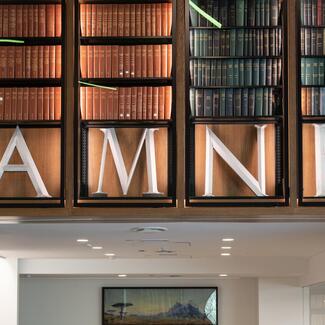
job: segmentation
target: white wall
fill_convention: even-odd
[[[101,287],[106,286],[218,286],[220,299],[219,304],[219,325],[258,325],[258,288],[256,279],[231,279],[223,280],[175,279],[171,280],[167,279],[130,279],[116,280],[94,279],[88,278],[82,279],[78,278],[72,279],[48,278],[50,277],[42,278],[22,278],[20,281],[20,325],[101,325]]]
[[[0,259],[0,324],[7,325],[18,325],[18,264],[17,259]]]
[[[297,279],[287,278],[281,279],[258,279],[259,325],[272,325],[276,324],[280,325],[303,325],[304,303],[303,304],[304,296],[303,288],[299,286]]]

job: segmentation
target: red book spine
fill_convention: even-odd
[[[100,118],[100,93],[99,88],[94,87],[93,90],[93,114],[92,119],[95,120],[99,120]]]
[[[44,48],[43,46],[39,46],[38,49],[38,78],[44,78]]]
[[[87,46],[87,51],[88,65],[87,63],[88,69],[88,74],[87,72],[88,78],[90,78],[94,77],[94,46]]]
[[[161,46],[159,45],[155,45],[153,46],[154,54],[154,77],[161,77]]]
[[[99,89],[100,97],[100,115],[99,119],[102,120],[106,120],[107,118],[106,114],[107,110],[107,106],[106,108],[107,102],[107,90],[105,89]]]
[[[99,77],[101,78],[105,78],[106,70],[106,61],[105,50],[105,46],[99,46]]]
[[[87,35],[86,32],[86,4],[80,4],[80,26],[81,36],[85,36]]]
[[[97,6],[96,4],[92,4],[91,7],[91,36],[96,36],[97,27],[96,23],[97,25]]]
[[[50,56],[49,63],[49,70],[50,78],[55,78],[56,74],[56,53],[55,46],[50,46],[49,49]]]
[[[94,75],[92,75],[96,78],[100,77],[99,76],[99,50],[100,46],[94,46]]]
[[[152,36],[156,36],[156,10],[157,10],[156,8],[156,4],[151,4],[151,34]]]
[[[15,69],[16,67],[15,76],[17,78],[21,78],[25,77],[23,75],[23,49],[24,48],[19,46],[15,48]]]
[[[153,87],[152,97],[153,95],[152,102],[152,119],[154,120],[158,120],[159,114],[159,87]]]
[[[96,27],[96,36],[100,36],[99,37],[103,35],[103,5],[99,4],[97,4],[96,7],[97,12]]]
[[[123,46],[119,46],[118,49],[118,76],[119,78],[123,78],[124,74],[124,48]]]
[[[150,36],[148,35],[147,35],[146,28],[147,24],[146,23],[146,6],[145,4],[141,4],[141,36]]]
[[[17,36],[16,33],[16,24],[17,26],[16,17],[16,6],[14,5],[9,5],[8,9],[9,13],[9,35],[10,37],[14,37]]]
[[[31,48],[30,46],[26,46],[25,49],[25,76],[26,78],[30,78],[31,76]]]
[[[172,23],[172,5],[171,3],[167,3],[167,36],[170,36],[171,35]]]
[[[55,7],[55,36],[57,37],[61,37],[62,33],[62,5],[60,4],[56,4]]]
[[[165,88],[165,118],[166,120],[170,120],[171,118],[172,94],[172,88],[169,86]]]
[[[131,4],[130,7],[130,36],[136,36],[136,6],[135,4]]]
[[[55,88],[53,87],[51,87],[49,91],[49,118],[50,120],[54,120],[55,118]]]
[[[11,99],[12,103],[11,104],[11,120],[17,120],[17,103],[18,97],[17,92],[17,88],[12,88],[11,93],[12,98]]]
[[[117,28],[118,32],[118,36],[124,36],[124,8],[125,6],[121,4],[119,4],[118,7],[118,24]]]
[[[108,6],[109,5],[105,4],[103,6],[103,15],[102,13],[103,17],[102,34],[102,36],[108,36]]]
[[[136,119],[141,120],[142,120],[142,114],[143,98],[143,88],[145,87],[138,87],[137,90],[137,96],[136,113]]]
[[[148,72],[147,64],[148,66],[147,51],[147,46],[144,45],[142,46],[141,47],[142,56],[141,61],[141,68],[142,72],[141,73],[142,77],[146,77],[148,76]]]
[[[28,120],[29,114],[29,88],[23,88],[23,113],[22,119],[24,120]]]
[[[23,37],[28,37],[29,35],[29,31],[28,10],[29,5],[23,5],[23,10],[22,8],[23,14],[22,12],[23,17],[22,22],[22,29]]]
[[[137,87],[131,87],[131,117],[129,117],[133,120],[136,120],[137,116]]]
[[[114,120],[118,120],[119,118],[119,98],[120,88],[117,89],[119,90],[113,91],[113,106],[112,104],[113,110],[112,108],[113,112],[113,118]]]
[[[16,36],[19,37],[23,37],[23,5],[16,5]]]
[[[0,78],[6,78],[7,76],[7,47],[2,46],[1,48],[0,46]]]
[[[17,114],[16,119],[19,121],[23,120],[23,106],[24,108],[23,101],[23,92],[24,88],[18,88],[17,91]]]
[[[5,92],[4,88],[0,88],[0,120],[3,120],[4,118],[4,114],[5,98]]]
[[[88,71],[87,66],[87,47],[85,46],[80,46],[80,62],[81,76],[82,78],[86,78],[88,77],[87,72]]]
[[[167,77],[171,77],[172,65],[172,46],[173,45],[169,44],[167,46]]]
[[[80,95],[81,93],[80,109],[81,119],[84,120],[86,119],[86,103],[87,105],[86,98],[87,100],[86,95],[86,88],[84,87],[80,87]]]
[[[107,92],[107,104],[106,109],[107,107],[106,115],[108,120],[112,120],[114,119],[113,108],[113,93],[117,93],[117,91],[113,91],[109,90]]]
[[[135,77],[137,78],[141,78],[142,74],[142,64],[141,66],[142,60],[142,47],[140,45],[136,45],[135,48]]]
[[[46,35],[46,5],[42,4],[40,5],[39,6],[39,36],[41,37],[45,37]]]
[[[93,88],[91,87],[87,87],[86,90],[86,120],[92,120],[93,118]]]
[[[86,7],[86,36],[92,36],[92,9],[91,4],[87,4],[85,5]]]
[[[114,5],[110,4],[105,5],[107,6],[107,36],[112,36],[112,28],[113,12],[113,6]]]
[[[164,120],[165,118],[164,110],[165,100],[165,87],[159,87],[159,99],[158,116],[159,120]]]
[[[4,120],[10,120],[11,118],[11,88],[5,88],[5,94],[4,113]]]
[[[123,77],[128,78],[130,77],[130,46],[124,46],[123,57],[123,73],[124,73]]]
[[[167,36],[168,34],[168,12],[167,3],[163,3],[162,6],[161,18],[162,20],[162,36]]]
[[[124,7],[124,31],[123,36],[130,36],[130,4],[125,4]]]
[[[154,75],[154,64],[153,49],[153,45],[148,45],[147,48],[147,77],[153,77]]]
[[[4,37],[8,37],[9,35],[9,6],[7,5],[3,5],[2,8],[3,8],[2,13],[2,32]]]
[[[317,24],[318,26],[322,25],[322,14],[323,16],[322,7],[322,0],[317,0]]]
[[[110,46],[106,46],[105,49],[106,55],[105,59],[106,57],[106,78],[111,78],[112,76],[112,47]]]
[[[49,46],[45,46],[43,47],[44,51],[43,56],[44,60],[43,65],[43,70],[44,78],[49,78],[50,74],[50,63],[49,65],[50,57],[50,50]]]
[[[31,120],[36,120],[37,118],[37,88],[30,88],[29,91],[29,106],[28,119]]]
[[[142,87],[142,120],[144,120],[148,119],[147,114],[148,97],[147,95],[148,91],[148,88],[150,87]]]
[[[50,118],[50,101],[49,94],[50,90],[49,87],[47,87],[43,89],[43,119],[45,120],[49,120]]]
[[[37,120],[44,120],[44,115],[43,108],[44,110],[43,99],[43,88],[37,88]]]
[[[54,119],[56,120],[60,120],[61,118],[61,89],[60,87],[56,87],[55,90],[55,96],[54,113]]]
[[[118,112],[119,116],[119,120],[124,120],[125,118],[125,93],[126,89],[122,87],[123,88],[119,88],[119,107]]]
[[[131,95],[132,91],[131,88],[125,88],[125,119],[130,120],[131,118],[131,102],[132,100]]]
[[[155,32],[156,36],[162,36],[162,4],[156,4],[156,30]]]
[[[112,27],[111,36],[118,36],[118,6],[117,4],[113,4],[112,7]]]
[[[134,78],[135,76],[135,46],[131,46],[130,49],[130,77]]]
[[[1,19],[0,24],[0,37],[4,36],[3,35],[3,6],[0,6],[0,15]]]
[[[14,78],[15,76],[15,48],[13,46],[9,46],[7,52],[8,58],[7,56],[8,64],[8,78]]]
[[[28,5],[28,35],[29,37],[33,37],[34,35],[34,18],[33,5]],[[35,32],[35,37],[36,35],[36,30]]]
[[[111,64],[112,70],[112,78],[118,78],[119,76],[118,67],[119,69],[119,47],[117,46],[113,46],[111,47],[112,51],[112,66]]]
[[[135,4],[135,36],[140,36],[144,35],[142,33],[142,8],[141,4]]]
[[[148,87],[147,90],[147,108],[146,117],[148,120],[152,120],[153,118],[152,114],[153,112],[153,87]]]
[[[145,4],[145,24],[146,28],[145,33],[146,33],[145,36],[152,36],[151,31],[152,27],[150,26],[152,25],[151,8],[152,5],[150,4]]]
[[[39,12],[38,14],[39,10],[38,5],[33,5],[33,31],[34,37],[38,37],[39,35]]]

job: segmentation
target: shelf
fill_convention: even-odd
[[[223,124],[227,123],[232,124],[246,124],[244,123],[251,124],[263,124],[265,123],[270,124],[277,123],[282,120],[282,116],[271,116],[273,117],[265,116],[247,117],[241,116],[243,117],[237,116],[231,116],[227,117],[199,117],[191,118],[191,122],[194,124]]]
[[[35,4],[36,1],[34,0],[1,0],[1,4],[8,4],[12,5],[23,4]],[[58,0],[41,0],[36,2],[38,3],[36,4],[62,4],[62,1]]]
[[[13,79],[0,79],[0,87],[4,87],[8,88],[15,87],[62,87],[64,82],[60,79],[36,79],[38,78],[30,79],[17,79],[11,78]]]
[[[300,28],[316,28],[320,29],[325,28],[325,25],[321,25],[317,26],[313,25],[301,25]]]
[[[116,128],[138,127],[139,128],[144,127],[142,128],[151,127],[167,127],[169,126],[174,122],[170,120],[81,120],[82,127],[89,128],[113,127]]]
[[[61,45],[62,43],[62,38],[60,37],[0,37],[0,39],[6,39],[21,40],[25,42],[21,44],[19,43],[4,42],[0,42],[0,46],[21,46],[40,45]]]
[[[252,56],[254,55],[250,56],[228,56],[224,55],[226,56],[191,56],[189,57],[190,61],[192,59],[264,59],[262,58],[269,59],[282,59],[282,56]]]
[[[27,121],[19,121],[1,120],[0,123],[0,127],[3,128],[14,128],[17,126],[24,128],[59,128],[63,125],[61,121],[49,121],[45,120]]]
[[[323,55],[301,55],[301,58],[324,58],[325,60],[325,54]]]
[[[172,44],[172,38],[171,36],[167,37],[168,36],[158,37],[145,37],[132,36],[128,37],[81,37],[80,40],[80,44],[83,45],[137,45],[142,44],[140,45],[155,44]]]
[[[304,88],[309,88],[313,87],[316,88],[320,88],[325,87],[325,84],[321,85],[302,85],[301,83],[301,87]]]
[[[247,89],[262,88],[281,88],[283,87],[279,85],[277,86],[269,85],[261,86],[263,85],[253,86],[247,86],[243,85],[241,86],[189,86],[190,88],[195,89],[242,89],[249,88]]]
[[[153,3],[170,3],[173,1],[171,0],[80,0],[79,3],[84,4],[113,4],[117,3],[126,4],[139,4],[144,3],[142,4],[148,3],[152,4]]]
[[[310,115],[308,116],[304,115],[303,117],[302,115],[302,119],[303,123],[325,123],[325,115],[321,116],[321,115],[314,116]]]
[[[195,27],[191,27],[189,28],[190,30],[199,29],[207,29],[220,30],[237,29],[280,29],[283,27],[280,25],[276,26],[222,26],[221,28],[215,27],[198,27],[200,26]]]
[[[79,80],[83,82],[90,83],[105,86],[127,87],[148,86],[154,87],[159,86],[167,86],[172,85],[172,78],[112,78],[108,79],[104,78],[91,78],[87,79],[83,78]],[[88,86],[86,85],[82,85],[82,84],[79,86],[86,87]]]

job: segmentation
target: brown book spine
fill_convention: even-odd
[[[106,46],[105,49],[106,55],[105,59],[106,57],[106,78],[111,78],[112,76],[112,47],[110,46]]]
[[[0,25],[0,37],[4,36],[3,35],[3,7],[4,6],[0,5],[0,18],[1,16],[0,20],[1,18]]]
[[[45,37],[46,35],[46,5],[42,4],[40,4],[39,7],[39,13],[38,11],[39,16],[38,21],[39,19],[39,36],[41,37]]]
[[[94,76],[94,46],[87,46],[87,60],[88,64],[87,65],[88,69],[88,73],[87,74],[88,78],[93,78]]]
[[[16,19],[16,5],[9,5],[8,9],[9,13],[9,36],[12,37],[16,37],[16,28],[17,24]]]
[[[142,120],[143,101],[143,88],[145,87],[138,87],[137,90],[137,96],[136,113],[136,119],[138,120]]]
[[[158,115],[158,119],[160,120],[164,120],[165,118],[164,110],[165,100],[165,87],[159,87],[159,98]]]
[[[135,77],[137,78],[141,78],[142,74],[142,64],[141,66],[142,60],[142,49],[141,45],[136,45],[135,48]]]
[[[4,99],[5,97],[4,110],[4,120],[10,120],[11,118],[11,101],[12,103],[11,96],[11,88],[5,88],[5,94]]]
[[[43,65],[43,70],[44,78],[49,78],[50,76],[50,50],[49,46],[44,46],[43,49],[44,49],[43,58],[44,58]]]
[[[135,4],[135,36],[142,36],[142,8],[141,4]]]
[[[147,106],[146,115],[146,119],[151,120],[153,119],[153,87],[148,87],[147,90]]]
[[[61,118],[61,89],[60,87],[56,87],[55,90],[55,97],[54,114],[54,119],[56,120],[60,120]]]
[[[8,78],[14,78],[15,76],[15,47],[11,46],[10,45],[7,49],[8,61]]]
[[[24,77],[23,72],[23,52],[24,48],[19,46],[15,48],[15,69],[16,67],[15,73],[15,77],[18,78],[22,78]]]
[[[49,118],[50,120],[54,120],[55,116],[55,88],[53,87],[52,86],[49,90]]]
[[[3,5],[2,8],[2,32],[4,37],[8,37],[9,35],[9,6],[7,5]]]
[[[93,47],[94,49],[94,72],[93,76],[96,78],[100,77],[99,76],[99,50],[100,46],[95,46]]]
[[[141,68],[142,72],[141,73],[142,77],[147,77],[148,75],[148,69],[147,64],[148,66],[147,46],[143,45],[141,47],[142,56],[141,59]]]
[[[119,87],[119,107],[118,112],[119,116],[119,120],[124,120],[125,118],[125,99],[126,88],[121,87],[120,89]]]
[[[4,88],[0,88],[0,120],[3,120],[4,119],[4,115],[5,99],[5,90]]]
[[[33,33],[34,37],[39,37],[39,6],[37,5],[33,5]]]
[[[162,6],[161,18],[162,20],[161,27],[162,25],[162,36],[168,36],[168,12],[167,3],[163,3]]]
[[[118,36],[118,6],[117,4],[113,4],[112,7],[112,32],[111,36]]]
[[[37,88],[30,88],[29,91],[29,105],[28,119],[31,120],[36,120],[37,118]]]
[[[162,4],[156,4],[156,28],[155,35],[158,36],[162,36]]]
[[[171,77],[172,67],[172,46],[173,45],[169,44],[167,46],[167,77]]]
[[[92,120],[93,118],[93,88],[91,87],[87,87],[86,90],[86,120]]]
[[[60,4],[56,4],[55,7],[55,36],[57,37],[61,37],[62,33],[62,5]]]
[[[96,7],[97,12],[96,27],[96,36],[100,37],[101,36],[103,35],[103,5],[99,4],[97,4]]]
[[[161,77],[161,46],[159,45],[155,45],[153,46],[154,56],[154,77]]]
[[[153,96],[152,101],[152,119],[154,120],[158,120],[159,116],[159,87],[153,87],[152,96]]]
[[[130,7],[130,36],[136,36],[136,6],[135,4],[131,4]]]
[[[84,87],[80,87],[80,98],[81,96],[80,105],[80,109],[81,119],[84,120],[86,119],[86,107],[87,103],[86,90],[88,88]]]
[[[111,47],[112,55],[112,66],[111,64],[112,70],[112,78],[118,78],[119,76],[118,67],[119,69],[119,46],[115,46],[115,45]]]
[[[92,9],[91,4],[87,4],[85,5],[86,7],[86,36],[92,36]]]
[[[123,55],[123,77],[128,78],[130,77],[130,46],[124,46]]]
[[[23,113],[22,119],[24,120],[28,120],[29,114],[29,88],[23,88],[23,110],[22,115]]]
[[[29,37],[33,37],[34,35],[34,20],[33,5],[28,5],[28,35]],[[35,32],[36,34],[36,31]]]
[[[119,100],[120,88],[117,89],[119,90],[113,91],[113,106],[112,104],[113,110],[112,108],[113,114],[113,118],[114,120],[118,120],[119,118]]]
[[[23,10],[22,16],[23,14],[22,25],[22,29],[23,37],[28,37],[29,35],[29,21],[28,16],[29,6],[27,5],[23,5],[22,12]]]
[[[123,78],[124,74],[124,47],[122,46],[118,46],[118,76],[119,78]]]
[[[107,90],[105,89],[99,89],[100,99],[100,115],[99,119],[102,120],[106,120],[107,118],[107,114],[106,116],[107,110]]]
[[[130,8],[130,4],[125,4],[124,7],[124,29],[123,36],[130,36],[130,13],[131,15]]]
[[[131,109],[132,97],[131,99],[132,93],[132,88],[125,88],[125,118],[126,120],[130,120],[131,118]]]
[[[7,76],[7,47],[3,46],[1,47],[0,48],[0,78],[6,78]]]
[[[92,4],[91,7],[91,36],[96,36],[97,26],[97,6],[96,4]]]
[[[131,89],[131,120],[136,120],[137,118],[137,87],[133,87],[129,88]]]
[[[154,75],[154,66],[153,49],[153,45],[148,45],[147,48],[147,77],[153,77]]]
[[[108,5],[106,4],[104,4],[102,10],[103,14],[102,12],[103,17],[102,20],[103,18],[102,32],[102,36],[108,36]]]
[[[99,46],[99,77],[101,78],[105,78],[106,76],[106,59],[105,46]]]
[[[148,88],[150,87],[142,87],[142,120],[144,120],[148,119],[147,114],[148,97]]]
[[[135,46],[130,46],[130,77],[134,78],[135,76]]]
[[[306,111],[306,115],[313,115],[312,108],[312,89],[310,88],[306,88],[307,94],[306,105],[307,103]]]
[[[50,78],[55,78],[56,76],[56,53],[55,46],[49,46],[50,59],[49,60],[49,70]]]
[[[151,4],[151,34],[152,36],[156,36],[156,10],[157,10],[156,8],[156,4]]]
[[[88,72],[87,65],[87,47],[85,46],[80,46],[80,64],[81,76],[82,78],[86,78],[88,77],[87,72]]]
[[[94,87],[93,90],[93,114],[92,119],[95,120],[99,120],[100,118],[100,93],[99,88]]]
[[[146,23],[146,6],[145,4],[141,4],[141,36],[150,36],[148,35],[147,35],[146,28],[147,24]]]
[[[44,110],[43,97],[43,88],[37,88],[37,120],[44,120],[44,115],[43,108]]]
[[[170,120],[171,118],[172,100],[172,88],[169,86],[165,88],[165,118],[166,120]]]
[[[170,36],[171,35],[172,25],[172,5],[171,3],[167,3],[167,36]]]
[[[124,9],[125,5],[121,4],[119,4],[118,7],[118,27],[117,25],[118,36],[124,36]]]
[[[112,36],[112,25],[113,21],[112,23],[113,17],[113,6],[114,5],[110,4],[105,5],[107,6],[107,36]]]
[[[49,120],[50,118],[50,91],[49,87],[45,87],[43,90],[43,119],[45,120]]]
[[[81,36],[85,36],[87,35],[86,32],[86,4],[80,4],[80,28]]]
[[[17,91],[17,114],[16,118],[18,121],[22,121],[23,119],[23,107],[24,109],[23,100],[23,92],[24,88],[18,88]]]
[[[23,5],[16,5],[16,36],[19,37],[23,37]]]
[[[26,46],[25,49],[25,76],[26,78],[30,78],[31,76],[31,46]]]
[[[152,25],[151,8],[152,5],[150,4],[145,4],[145,24],[146,28],[145,32],[145,36],[152,36],[151,32],[152,28],[151,25]]]
[[[12,88],[11,93],[11,102],[12,100],[11,107],[11,120],[17,120],[17,101],[18,99],[17,88]]]
[[[113,93],[117,93],[117,91],[108,90],[107,93],[107,104],[106,109],[107,107],[106,114],[108,120],[112,120],[114,119],[113,108]]]
[[[44,78],[44,47],[42,46],[38,46],[38,78]]]

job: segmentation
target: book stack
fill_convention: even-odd
[[[325,81],[324,68],[325,58],[302,58],[301,61],[301,81],[303,85],[324,85]]]
[[[84,120],[170,120],[171,116],[172,92],[172,87],[166,86],[168,87],[120,87],[115,90],[111,90],[94,87],[81,87],[81,118]]]
[[[81,46],[80,51],[81,76],[84,78],[148,78],[152,77],[161,78],[168,78],[171,76],[172,62],[172,44],[165,44],[163,45],[146,45],[124,46]]]
[[[303,88],[301,91],[301,101],[302,115],[325,115],[325,88],[316,87],[311,87],[307,88]]]
[[[61,120],[61,88],[57,87],[46,87],[44,88],[0,88],[0,120],[15,120],[22,121],[45,120]]]
[[[190,89],[190,104],[193,116],[200,117],[244,117],[267,116],[273,116],[277,111],[281,105],[279,101],[281,94],[279,89],[265,88],[250,88],[236,89],[229,88],[225,89]]]
[[[282,63],[281,59],[194,59],[190,61],[190,66],[191,84],[195,87],[228,86],[276,86],[280,84],[282,73]]]
[[[194,29],[190,30],[190,55],[193,56],[277,56],[281,55],[282,43],[282,31],[278,28],[273,28],[271,29],[266,28],[262,29],[251,29],[211,30]]]
[[[321,26],[325,24],[325,5],[322,0],[301,0],[300,3],[301,19],[301,23],[302,25],[317,26]]]
[[[305,28],[301,28],[301,55],[325,55],[325,29]]]
[[[172,3],[134,4],[130,4],[80,4],[80,14],[81,36],[92,37],[100,37],[104,36],[109,37],[118,37],[139,36],[143,37],[150,36],[171,36],[172,20]]]
[[[0,46],[0,78],[61,78],[61,46]]]
[[[193,0],[200,8],[219,21],[224,26],[276,26],[280,24],[280,13],[282,5],[282,0],[220,0],[222,1],[207,0],[203,1]],[[191,25],[197,27],[210,27],[213,25],[202,16],[197,13],[194,9],[190,8],[190,13]]]
[[[28,5],[18,4],[6,5],[0,5],[0,37],[61,37],[62,29],[62,6],[59,4],[38,4]]]

